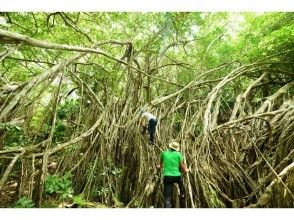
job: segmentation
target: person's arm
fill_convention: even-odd
[[[140,116],[139,119],[139,126],[142,126],[142,116]]]
[[[161,161],[160,164],[156,166],[157,168],[157,169],[161,170],[162,168],[163,167]]]
[[[181,170],[186,173],[188,173],[190,171],[187,167],[184,162],[184,161],[183,159],[180,163]]]
[[[142,116],[140,116],[139,121],[139,126],[142,127],[146,127],[145,124],[145,118]]]

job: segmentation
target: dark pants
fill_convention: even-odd
[[[149,120],[148,125],[148,132],[150,136],[150,142],[153,143],[154,143],[154,135],[156,131],[157,120],[152,118],[152,119]]]
[[[164,176],[164,208],[171,208],[172,203],[173,199],[173,187],[174,183],[177,183],[179,185],[180,191],[180,207],[183,208],[184,208],[184,198],[185,194],[184,189],[182,178],[181,176]]]

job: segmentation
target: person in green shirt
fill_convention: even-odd
[[[163,168],[164,184],[164,207],[167,208],[171,208],[173,192],[173,184],[175,183],[179,184],[180,192],[180,196],[183,197],[185,196],[183,183],[182,179],[182,175],[181,171],[182,171],[188,174],[189,170],[184,163],[184,160],[182,154],[178,151],[180,150],[180,146],[178,142],[173,142],[169,144],[169,149],[160,153],[160,165],[158,165],[158,168],[161,169]]]

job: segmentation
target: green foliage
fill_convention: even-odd
[[[97,196],[101,195],[101,193],[99,189],[95,187],[91,189],[90,193],[90,197],[92,198],[99,197]]]
[[[86,207],[91,208],[92,206],[92,208],[96,207],[97,208],[102,207],[106,207],[86,200],[83,196],[81,193],[81,195],[73,196],[73,198],[72,198],[74,202],[74,203],[78,205],[78,207],[83,207],[81,208]]]
[[[14,125],[7,123],[0,123],[0,130],[10,131],[12,130],[16,130],[21,131],[22,129],[22,128],[16,125]]]
[[[15,203],[14,208],[31,208],[35,207],[35,206],[34,202],[30,199],[26,197],[23,197],[21,198]]]
[[[46,178],[45,185],[45,193],[49,195],[56,194],[62,199],[71,198],[73,193],[72,186],[71,175],[70,173],[66,173],[65,175],[61,177],[57,175],[50,175]]]
[[[69,118],[76,113],[79,109],[79,104],[77,100],[66,100],[59,108],[57,112],[57,115],[59,119],[64,120],[62,119],[67,119]]]
[[[99,203],[94,203],[87,200],[86,200],[82,194],[76,196],[75,197],[74,195],[72,199],[75,204],[79,206],[77,207],[92,208],[106,208],[106,206]]]
[[[84,207],[88,205],[88,203],[86,199],[81,195],[77,195],[79,196],[73,196],[73,198],[72,198],[74,202],[74,203],[78,204],[79,207]]]
[[[41,97],[41,102],[37,104],[35,104],[33,111],[32,117],[30,120],[29,129],[31,133],[37,133],[39,137],[49,133],[50,129],[50,126],[46,124],[46,121],[49,116],[48,106],[49,102],[49,101],[46,100],[50,100],[51,96],[48,92]]]
[[[111,174],[115,175],[113,176],[118,176],[122,173],[122,169],[115,167],[115,168],[111,170]]]
[[[48,42],[87,46],[89,42],[86,35],[90,36],[92,40],[107,41],[111,39],[119,41],[131,41],[134,47],[136,58],[142,67],[148,64],[144,61],[145,57],[149,58],[150,69],[155,70],[160,66],[170,64],[172,60],[191,65],[192,69],[188,66],[168,65],[158,71],[151,72],[163,78],[169,79],[183,85],[188,83],[203,70],[211,69],[223,63],[238,60],[243,63],[256,60],[262,55],[270,54],[293,47],[293,37],[294,13],[201,13],[197,12],[139,13],[125,13],[117,12],[113,13],[97,12],[92,13],[1,13],[2,23],[1,28],[26,34],[38,39],[44,39]],[[94,56],[84,61],[89,65],[79,65],[80,77],[97,93],[114,94],[119,96],[124,88],[125,74],[123,66],[117,64],[102,56]],[[42,68],[38,65],[22,65],[18,60],[6,59],[1,71],[5,72],[9,69],[8,79],[18,81],[23,81],[35,75],[40,74],[44,67],[47,68],[53,64],[41,64]],[[60,58],[66,58],[71,52],[50,51],[22,45],[22,50],[13,55],[18,58],[32,60],[44,60],[49,63],[55,63]],[[67,118],[77,110],[74,103],[67,103],[57,111],[61,120]],[[126,49],[122,47],[115,47],[108,44],[101,44],[101,48],[116,57],[121,57]],[[177,88],[169,85],[163,85],[156,81],[154,83],[158,94],[174,92]],[[215,75],[220,76],[227,74],[227,71],[220,71]],[[36,120],[36,125],[40,124]]]
[[[98,187],[96,186],[92,188],[90,192],[90,198],[92,198],[101,202],[110,199],[108,198],[112,198],[113,202],[115,203],[115,207],[122,207],[123,204],[120,202],[114,194],[109,187],[104,187],[102,186]]]
[[[28,138],[25,134],[23,128],[16,125],[7,123],[0,123],[0,133],[5,133],[6,135],[5,134],[4,144],[5,148],[9,148],[20,147],[25,146],[28,142]]]
[[[62,142],[67,135],[66,130],[66,126],[63,124],[59,122],[57,122],[55,126],[54,132],[53,135],[53,142]]]
[[[106,176],[110,174],[114,176],[119,176],[123,173],[123,169],[115,166],[111,161],[112,160],[108,159],[109,167],[106,167],[100,171],[100,176]],[[93,167],[92,165],[90,170],[88,170],[88,171],[86,175],[89,175],[90,177],[90,172],[91,170],[92,172]],[[96,175],[93,177],[97,177]]]
[[[261,14],[247,13],[243,15],[246,20],[245,28],[241,31],[238,37],[235,42],[236,43],[236,47],[242,54],[241,58],[250,60],[254,60],[258,57],[280,52],[288,48],[293,48],[293,37],[294,13],[267,13]],[[247,51],[244,54],[243,51]]]
[[[67,122],[70,121],[74,121],[77,114],[78,114],[79,108],[79,104],[78,100],[74,100],[70,99],[71,100],[67,100],[62,104],[60,105],[57,111],[57,116],[58,120],[57,120],[53,134],[53,142],[60,142],[64,141],[65,137],[66,139],[71,132],[72,128],[66,125],[71,124]]]
[[[110,188],[106,187],[99,187],[97,191],[93,191],[98,194],[97,195],[97,196],[102,197],[106,197],[109,192],[110,192]]]

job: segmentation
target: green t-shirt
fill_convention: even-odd
[[[160,157],[160,158],[163,163],[163,175],[166,176],[181,176],[180,167],[180,163],[183,159],[183,157],[181,153],[177,151],[168,150],[168,151],[161,152]]]

